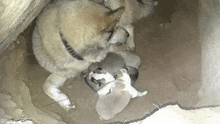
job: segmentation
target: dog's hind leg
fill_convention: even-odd
[[[66,110],[68,111],[69,110],[72,108],[75,108],[75,105],[71,106],[71,103],[68,97],[63,93],[59,90],[59,86],[60,88],[64,83],[66,80],[67,79],[56,74],[50,74],[48,78],[46,80],[43,86],[43,88],[46,94],[54,100],[62,107]]]

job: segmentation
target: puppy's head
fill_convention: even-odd
[[[122,68],[124,69],[120,69],[119,74],[118,72],[116,80],[120,82],[123,82],[124,84],[128,84],[126,83],[130,84],[131,83],[131,79],[126,69]]]
[[[107,84],[106,83],[114,81],[115,79],[113,76],[104,69],[102,68],[98,68],[96,69],[92,72],[89,74],[89,80],[90,80],[95,83],[99,82],[99,83],[103,84]]]

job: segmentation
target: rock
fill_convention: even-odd
[[[0,100],[1,102],[4,101],[12,99],[11,98],[11,96],[9,95],[4,94],[0,93]]]
[[[0,53],[8,47],[17,37],[24,29],[28,27],[28,26],[41,11],[43,8],[50,0],[1,0],[0,3],[0,22],[1,26],[0,31]]]
[[[1,103],[1,105],[5,108],[13,108],[17,105],[11,100],[8,100]]]
[[[23,114],[23,110],[21,109],[17,109],[13,111],[15,112],[12,113],[12,115],[14,118],[18,118],[24,116]]]
[[[0,117],[4,117],[2,116],[5,115],[5,109],[4,111],[1,107],[0,109]]]

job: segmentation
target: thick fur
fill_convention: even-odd
[[[119,49],[132,50],[136,49],[135,48],[134,39],[134,28],[132,24],[133,23],[142,18],[145,17],[149,16],[153,11],[154,7],[158,4],[152,0],[104,0],[104,5],[110,8],[110,9],[114,10],[122,6],[126,7],[125,8],[125,12],[122,15],[121,20],[120,18],[118,29],[119,31],[115,30],[117,31],[113,34],[113,36],[111,40],[116,42],[120,42],[122,43],[126,41],[126,46]],[[116,51],[119,47],[113,46],[111,48],[112,51]],[[125,30],[122,30],[123,29]]]
[[[120,69],[120,71],[117,76],[116,80],[109,83],[104,87],[98,91],[99,97],[96,106],[96,111],[100,117],[101,119],[106,120],[112,119],[115,115],[122,111],[128,104],[131,98],[139,97],[143,96],[147,94],[147,91],[141,92],[137,91],[131,84],[131,80],[128,73],[126,69]]]
[[[53,3],[45,8],[40,16],[38,17],[37,22],[33,35],[33,50],[36,58],[42,67],[52,73],[47,79],[44,84],[44,89],[45,93],[60,104],[64,108],[68,110],[73,107],[69,104],[71,103],[66,95],[61,92],[58,88],[63,85],[63,84],[67,78],[75,77],[83,71],[88,68],[91,63],[95,62],[99,62],[104,59],[109,50],[110,44],[109,39],[124,10],[124,7],[117,9],[119,10],[112,11],[101,5],[90,1],[85,0],[81,1],[62,1]],[[75,55],[79,56],[83,59],[79,59],[79,57],[75,57]],[[69,47],[72,49],[68,51]]]

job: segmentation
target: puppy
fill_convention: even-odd
[[[71,1],[65,0],[63,1],[55,2],[46,7],[38,18],[36,24],[33,34],[32,40],[33,44],[33,50],[34,54],[40,65],[51,73],[44,83],[43,87],[46,94],[57,102],[61,106],[67,110],[76,106],[72,106],[70,101],[68,97],[58,89],[65,83],[66,79],[75,77],[88,68],[92,64],[90,63],[99,62],[105,58],[111,44],[109,41],[119,20],[121,16],[124,11],[124,7],[119,8],[116,10],[112,11],[105,7],[101,5],[94,2],[88,0],[76,1]]]
[[[139,75],[138,68],[139,67],[141,63],[140,58],[138,55],[133,52],[125,51],[119,51],[114,53],[112,52],[108,53],[105,59],[101,62],[97,63],[93,63],[93,64],[89,66],[88,71],[84,72],[85,82],[96,92],[103,87],[103,83],[101,82],[105,81],[103,79],[98,81],[90,78],[91,73],[95,72],[96,73],[95,71],[99,71],[101,72],[97,74],[104,73],[106,78],[108,73],[112,76],[115,77],[120,70],[120,69],[125,68],[129,69],[128,70],[128,73],[131,78],[131,84],[133,85],[136,81],[137,80]],[[101,71],[105,70],[106,72],[106,74]],[[102,74],[101,77],[103,77]],[[101,68],[102,70],[99,69]],[[97,78],[99,77],[94,77]]]
[[[126,69],[120,69],[120,72],[119,72],[115,81],[110,82],[105,86],[97,92],[100,96],[99,97],[95,108],[97,113],[100,117],[100,119],[107,120],[114,118],[114,116],[123,110],[128,104],[131,98],[139,97],[143,96],[147,94],[147,91],[141,92],[137,91],[134,87],[131,86],[131,80],[129,74],[128,74]],[[103,78],[105,78],[104,76]]]
[[[102,84],[106,84],[110,82],[115,81],[115,78],[109,73],[105,70],[101,68],[97,68],[97,69],[90,73],[89,76],[89,80],[90,80],[95,83],[99,85],[100,87]]]

